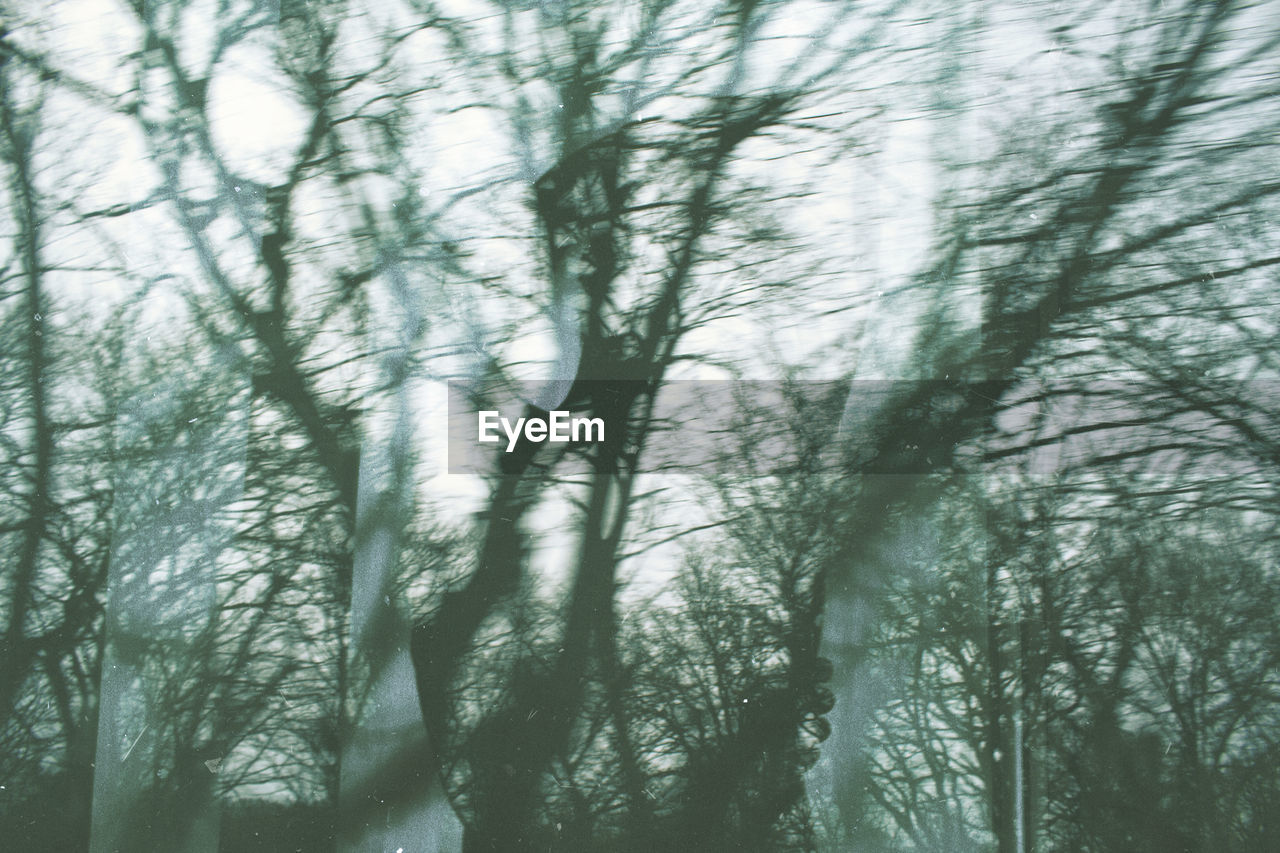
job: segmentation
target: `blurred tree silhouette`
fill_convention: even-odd
[[[6,54],[0,56],[0,158],[5,174],[5,243],[0,290],[4,339],[0,384],[5,475],[0,513],[0,539],[7,555],[3,577],[3,636],[0,647],[0,734],[5,784],[0,792],[0,812],[6,815],[5,832],[19,843],[83,846],[87,839],[97,721],[97,696],[101,658],[102,607],[109,542],[106,520],[111,510],[111,493],[102,452],[107,433],[99,400],[77,400],[58,387],[93,381],[93,371],[72,361],[79,350],[104,354],[102,346],[73,327],[48,322],[61,307],[49,291],[49,281],[61,273],[63,264],[44,252],[52,204],[42,185],[48,180],[38,156],[48,87]],[[45,803],[48,798],[58,803],[58,818]]]
[[[492,75],[515,90],[490,107],[507,109],[526,170],[536,175],[516,237],[527,242],[544,284],[535,291],[555,334],[558,355],[544,408],[564,405],[610,424],[606,438],[584,454],[503,456],[492,484],[475,569],[465,582],[448,591],[414,634],[414,658],[423,713],[446,767],[461,761],[470,794],[464,850],[589,849],[606,838],[629,849],[672,842],[717,844],[723,816],[734,811],[735,839],[765,831],[798,806],[799,784],[766,792],[758,774],[793,778],[777,766],[797,766],[796,700],[759,688],[757,708],[724,710],[742,730],[717,746],[684,757],[689,808],[676,810],[649,785],[654,761],[635,740],[653,725],[651,713],[630,707],[619,642],[618,574],[653,424],[654,402],[693,329],[751,299],[803,288],[741,267],[724,275],[737,286],[715,287],[708,279],[735,249],[767,261],[761,245],[743,245],[738,221],[764,218],[777,190],[752,171],[744,147],[771,134],[801,136],[807,105],[846,94],[835,69],[868,61],[852,32],[828,54],[801,56],[774,76],[747,74],[767,42],[754,37],[782,7],[766,4],[737,9],[734,17],[687,28],[679,16],[696,11],[657,3],[634,16],[586,5],[503,12],[498,51],[463,39],[458,60],[492,64]],[[525,518],[569,476],[575,547],[559,617],[532,655],[511,664],[510,681],[478,720],[453,687],[475,648],[489,649],[485,626],[506,626],[509,601],[522,599],[527,555]],[[592,801],[590,831],[564,813],[557,774],[572,758],[593,768],[616,767],[620,801],[609,810]],[[704,59],[689,68],[672,65],[680,49],[702,49]],[[636,65],[670,81],[671,91],[627,73]],[[749,800],[737,800],[735,776],[757,775]],[[536,32],[538,49],[524,46]]]
[[[3,459],[0,703],[1,824],[30,848],[239,850],[256,831],[280,832],[278,848],[527,850],[668,849],[1270,849],[1276,830],[1274,485],[1274,253],[1277,24],[1266,3],[1122,3],[1089,12],[1043,3],[958,8],[927,2],[364,3],[61,3],[4,2],[0,34],[0,157],[5,173],[0,264],[0,437]],[[530,415],[559,407],[606,420],[608,436],[595,445],[497,451],[485,476],[429,477],[438,379],[463,377],[472,402]],[[717,454],[682,445],[659,405],[676,377],[784,377],[770,400],[740,400],[721,414],[737,444]],[[297,821],[323,812],[333,821],[303,842]],[[51,797],[72,804],[67,821],[47,816]],[[837,395],[800,380],[842,376]],[[915,135],[933,147],[911,162]]]
[[[1046,459],[1045,449],[1061,448],[1064,463],[1078,465],[1105,454],[1072,450],[1071,436],[1097,434],[1109,456],[1169,461],[1168,451],[1178,453],[1176,475],[1148,485],[1153,489],[1208,490],[1207,470],[1221,463],[1222,430],[1205,431],[1207,424],[1248,427],[1220,413],[1188,423],[1176,421],[1197,385],[1144,384],[1107,381],[1134,377],[1133,366],[1158,364],[1184,375],[1215,362],[1245,376],[1252,356],[1231,360],[1248,338],[1231,331],[1230,317],[1216,335],[1201,330],[1198,348],[1183,338],[1200,306],[1232,305],[1243,292],[1264,288],[1273,261],[1251,246],[1247,260],[1216,237],[1221,223],[1270,216],[1276,186],[1255,176],[1250,165],[1265,142],[1250,129],[1272,126],[1276,116],[1258,108],[1275,86],[1260,64],[1275,53],[1276,32],[1253,4],[1191,3],[1172,8],[1117,7],[1118,26],[1101,34],[1068,17],[1048,41],[1082,86],[1060,90],[1011,132],[998,158],[958,170],[941,261],[920,282],[942,293],[926,309],[912,369],[920,376],[988,380],[977,384],[922,383],[905,385],[899,401],[882,406],[872,424],[884,438],[854,470],[910,473],[912,460],[935,466],[964,461],[973,474],[1000,470],[972,466],[976,460]],[[948,658],[981,654],[983,663],[966,666],[973,683],[968,761],[982,771],[929,794],[926,808],[943,810],[928,817],[911,804],[922,796],[916,762],[949,753],[945,739],[934,742],[923,758],[900,757],[869,772],[855,743],[856,726],[845,726],[830,751],[841,775],[854,778],[840,804],[845,827],[865,826],[867,784],[919,847],[984,844],[970,836],[972,797],[986,797],[997,849],[1012,850],[1034,843],[1034,835],[1015,816],[1020,801],[1024,823],[1044,805],[1016,800],[1015,774],[1031,772],[1008,742],[1015,727],[1041,724],[1012,716],[1008,646],[1024,628],[981,616],[983,604],[969,619],[977,648],[948,651]],[[946,484],[946,477],[864,477],[847,564],[862,572],[831,579],[829,613],[854,612],[877,597],[869,577],[901,570],[902,560],[884,555],[903,548]],[[1256,467],[1224,479],[1219,467],[1217,502],[1248,500]],[[926,705],[894,711],[917,728],[939,724]],[[847,678],[837,697],[868,691],[853,669],[837,667]],[[860,640],[829,629],[827,640],[856,656]],[[957,324],[957,317],[975,316],[958,297],[969,292],[982,305],[976,322]],[[990,588],[997,576],[986,564],[987,584],[973,565],[967,588]],[[1267,297],[1233,311],[1250,314],[1271,304]],[[932,838],[916,824],[926,818],[944,836]],[[998,540],[1001,525],[1019,526],[1017,517],[993,520]],[[1231,452],[1247,456],[1248,441],[1235,440]],[[1124,686],[1099,676],[1102,693]],[[926,672],[925,693],[942,687]],[[1165,346],[1153,342],[1161,333],[1173,336]],[[1026,642],[1048,642],[1033,632]]]
[[[1123,501],[1124,494],[1082,496],[1077,482],[1032,486],[996,496],[992,504],[970,494],[960,497],[943,529],[933,567],[897,582],[896,612],[879,631],[876,655],[903,687],[878,717],[871,752],[875,783],[872,792],[900,837],[918,847],[979,846],[987,835],[1029,848],[1266,849],[1271,804],[1251,813],[1241,805],[1248,780],[1273,771],[1275,761],[1264,732],[1275,717],[1273,530],[1213,510],[1158,520],[1159,499]],[[987,525],[975,524],[968,514],[986,505]],[[1009,825],[1021,811],[1025,826]]]

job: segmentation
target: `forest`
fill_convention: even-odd
[[[1269,0],[1085,0],[0,0],[0,847],[99,853],[457,853],[1247,851],[1280,851],[1280,3]],[[496,425],[548,417],[603,425],[590,440],[528,441]]]

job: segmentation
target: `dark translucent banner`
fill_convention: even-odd
[[[663,384],[654,395],[643,381],[578,382],[549,396],[547,383],[525,382],[487,388],[463,381],[449,382],[449,473],[490,473],[517,457],[545,465],[564,456],[589,456],[594,446],[616,439],[641,456],[641,467],[648,470],[707,471],[748,458],[765,469],[793,464],[800,455],[818,453],[861,474],[926,474],[944,469],[1014,461],[1041,474],[1092,464],[1138,461],[1170,467],[1211,464],[1241,476],[1254,470],[1257,454],[1280,438],[1272,413],[1280,409],[1280,386],[1268,381],[1216,387],[1113,381],[1073,384],[1014,384],[1002,382],[912,381],[674,381]],[[969,421],[988,421],[975,440]],[[550,410],[528,402],[560,399]]]

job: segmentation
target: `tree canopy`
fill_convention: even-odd
[[[0,0],[0,543],[0,829],[25,850],[369,850],[1269,850],[1280,833],[1277,524],[1276,222],[1280,21],[1270,3],[1227,0],[1061,4],[814,0],[464,2]],[[603,424],[585,440],[473,442],[479,411],[528,420],[559,410]]]

